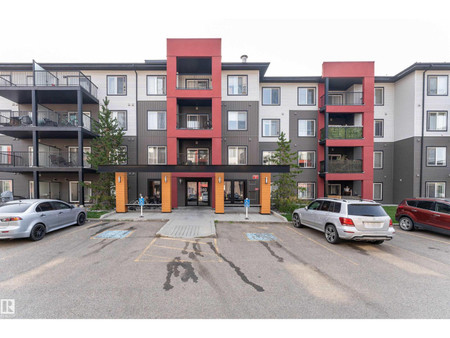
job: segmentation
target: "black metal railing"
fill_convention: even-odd
[[[177,159],[177,164],[180,165],[209,165],[210,163],[209,155],[210,151],[206,151],[203,149],[198,150],[200,151],[195,152],[179,153]]]
[[[67,152],[55,150],[56,151],[47,151],[43,152],[39,151],[38,154],[39,167],[46,168],[65,168],[80,167],[78,159],[78,151],[69,151]],[[34,167],[33,152],[31,151],[13,151],[11,152],[0,152],[0,169],[3,167]],[[84,157],[84,168],[89,168],[92,166],[86,161],[86,157]]]
[[[213,76],[209,75],[187,74],[177,75],[177,89],[190,90],[212,90],[212,77]]]
[[[363,126],[346,126],[332,125],[328,125],[328,139],[363,139]],[[325,128],[320,129],[320,140],[325,140]]]
[[[177,114],[177,129],[212,129],[212,124],[210,114],[206,113],[200,113],[198,114]]]
[[[327,173],[361,173],[362,171],[362,160],[329,160],[327,164]],[[320,171],[321,173],[325,173],[325,161],[321,161],[320,164]]]
[[[349,92],[341,91],[343,92],[333,91],[334,92],[329,92],[327,97],[325,99],[325,95],[320,96],[320,106],[322,107],[326,105],[338,106],[347,105],[363,105],[364,103],[363,96],[363,92]]]

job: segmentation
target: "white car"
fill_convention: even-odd
[[[332,244],[336,244],[342,239],[346,240],[367,241],[377,244],[381,244],[386,240],[391,240],[395,232],[392,221],[380,204],[373,201],[336,199],[323,198],[312,201],[307,207],[296,209],[293,213],[293,225],[298,228],[307,226],[320,231],[324,233],[327,241]]]

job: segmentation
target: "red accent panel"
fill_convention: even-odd
[[[197,57],[208,56],[221,56],[221,38],[211,39],[207,39],[167,39],[167,56]]]
[[[322,77],[341,77],[343,78],[348,77],[367,77],[365,76],[374,77],[374,64],[373,60],[368,62],[324,62],[322,66]]]

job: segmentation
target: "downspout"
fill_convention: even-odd
[[[136,91],[135,89],[136,95],[135,105],[136,117],[136,134],[135,141],[136,149],[135,147],[136,153],[136,165],[140,164],[139,163],[139,158],[138,139],[138,90],[138,75],[135,64],[133,65],[136,79]],[[139,195],[138,189],[139,185],[139,174],[140,173],[136,172],[136,190],[137,198]]]
[[[423,83],[422,104],[422,118],[421,139],[420,159],[419,188],[419,197],[422,197],[423,189],[422,190],[423,178],[423,159],[424,153],[423,149],[424,145],[424,141],[425,121],[425,77],[425,73],[432,68],[431,64],[423,73]]]

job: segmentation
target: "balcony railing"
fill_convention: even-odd
[[[202,114],[177,114],[177,129],[195,129],[199,130],[206,129],[211,129],[212,127],[212,123],[210,117],[210,115],[206,113]]]
[[[363,127],[361,126],[339,126],[331,125],[333,126],[328,126],[328,139],[362,139],[363,137]],[[321,140],[325,140],[325,128],[321,128],[320,133],[321,137],[320,138]]]
[[[343,105],[364,105],[363,98],[363,92],[329,92],[327,97],[325,99],[325,95],[321,96],[320,101],[320,106],[322,107],[326,105],[342,106]]]
[[[57,112],[49,110],[37,111],[37,126],[58,127],[79,127],[78,118],[78,112]],[[4,111],[0,113],[0,126],[10,127],[13,126],[32,126],[33,123],[32,118],[32,112],[26,111]],[[83,128],[90,131],[92,130],[93,119],[87,114],[83,113]]]
[[[209,157],[209,150],[207,151],[201,150],[197,153],[179,153],[178,155],[177,164],[180,165],[208,165],[210,164]]]
[[[80,167],[78,159],[78,152],[76,151],[71,152],[55,151],[38,152],[39,167],[46,168],[67,168]],[[2,167],[15,167],[20,168],[33,167],[33,152],[27,151],[13,151],[11,152],[0,152],[0,171]],[[92,166],[86,161],[86,156],[83,161],[84,163],[84,168],[89,168]]]
[[[177,76],[177,89],[190,90],[212,90],[212,75],[184,74]]]
[[[328,161],[327,168],[327,173],[362,173],[362,160],[330,160],[332,161]],[[324,163],[326,161],[321,161],[320,164],[320,172],[323,173],[325,172]]]
[[[8,73],[4,72],[0,73],[0,87],[36,86],[43,87],[60,87],[79,86],[83,88],[92,95],[97,98],[98,87],[85,75],[81,71],[73,72],[51,72],[44,70],[36,70],[33,72],[27,72],[23,71],[19,72],[10,72]]]

